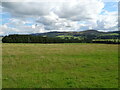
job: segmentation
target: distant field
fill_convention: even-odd
[[[118,86],[118,47],[117,45],[107,44],[79,44],[75,43],[77,44],[2,44],[3,50],[3,88],[117,88]]]
[[[0,37],[0,44],[2,42],[2,38],[4,37]]]

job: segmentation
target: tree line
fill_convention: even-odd
[[[119,44],[120,42],[114,40],[108,41],[110,40],[105,40],[105,38],[102,42],[101,40],[99,41],[100,40],[96,40],[95,41],[94,36],[89,36],[91,35],[86,36],[85,35],[83,39],[80,39],[72,37],[71,38],[65,37],[64,39],[57,37],[47,37],[36,35],[38,36],[30,35],[10,35],[8,36],[3,37],[2,42],[5,43],[99,43],[114,44]]]
[[[120,44],[120,41],[117,41],[113,39],[114,40],[93,40],[92,43],[99,43],[112,44]]]
[[[3,43],[80,43],[83,41],[76,39],[72,38],[70,39],[66,38],[64,39],[59,38],[55,37],[57,38],[47,37],[40,36],[26,35],[8,35],[10,36],[5,36],[2,40]]]

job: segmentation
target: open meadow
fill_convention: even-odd
[[[2,64],[3,62],[2,69],[3,75],[2,80],[3,88],[117,88],[118,86],[118,45],[108,44],[82,44],[78,43],[58,44],[14,44],[7,44],[3,43],[2,46]]]

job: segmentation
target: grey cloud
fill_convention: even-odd
[[[41,23],[45,25],[51,25],[57,22],[59,20],[57,18],[45,17],[41,17],[37,20],[36,21],[36,22]]]
[[[39,16],[48,15],[52,7],[50,7],[52,6],[48,4],[50,3],[39,2],[41,3],[31,2],[2,2],[2,7],[4,7],[3,11],[5,11],[9,12],[13,15],[18,16],[16,15],[21,16]]]

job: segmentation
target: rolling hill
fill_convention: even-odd
[[[108,37],[112,39],[114,38],[118,38],[120,33],[120,31],[104,32],[102,32],[95,30],[84,30],[86,31],[74,32],[56,32],[58,31],[44,33],[40,33],[30,34],[31,35],[35,35],[35,36],[39,35],[40,36],[53,37],[69,37],[67,36],[72,37],[83,37],[87,36],[95,38],[104,37],[102,36],[106,37],[106,35],[108,39]]]
[[[23,35],[15,35],[17,34],[13,35],[5,36],[2,40],[2,42],[7,43],[105,43],[116,44],[120,43],[119,36],[120,38],[120,31],[105,32],[101,32],[96,30],[85,30],[87,31],[73,32],[56,32],[58,31],[43,33],[38,33]]]

